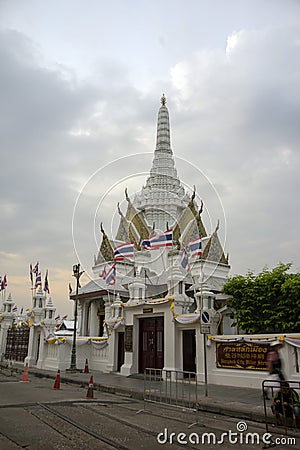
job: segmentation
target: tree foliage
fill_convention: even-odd
[[[233,310],[233,316],[236,320],[234,324],[247,333],[261,333],[270,332],[275,333],[300,332],[300,273],[287,273],[292,264],[280,264],[270,271],[267,267],[260,273],[255,276],[253,272],[249,272],[244,276],[238,275],[234,276],[227,281],[223,288],[223,293],[233,296],[227,300],[227,305]]]

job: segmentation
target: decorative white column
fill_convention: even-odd
[[[96,301],[93,301],[91,304],[90,315],[89,319],[90,323],[90,336],[95,337],[99,336],[98,335],[98,329],[99,325],[97,313],[98,311],[98,307]]]
[[[7,336],[8,329],[12,326],[14,318],[14,313],[12,312],[12,308],[14,304],[11,294],[9,294],[8,298],[3,303],[3,312],[1,313],[0,322],[0,359],[4,358],[5,350],[6,350]]]
[[[43,333],[41,333],[41,328],[40,324],[45,318],[45,309],[46,295],[43,291],[41,285],[36,292],[32,299],[33,307],[30,319],[31,321],[29,338],[28,353],[27,357],[25,359],[24,363],[27,362],[29,367],[37,364],[37,356],[40,355],[40,351],[43,344],[41,342],[43,339]]]
[[[47,356],[48,344],[46,340],[49,337],[54,336],[56,324],[55,317],[55,313],[56,309],[53,304],[51,297],[46,301],[45,310],[45,319],[41,321],[40,332],[40,340],[39,357],[36,365],[39,369],[44,367],[44,362]]]
[[[141,302],[146,299],[145,298],[145,291],[146,289],[145,280],[138,275],[131,280],[133,281],[128,284],[128,287],[130,295],[129,303],[136,303]]]
[[[188,308],[193,303],[192,299],[187,296],[185,292],[185,274],[181,268],[173,265],[169,267],[168,272],[167,280],[168,290],[168,296],[174,297],[174,314],[183,314],[188,312]]]

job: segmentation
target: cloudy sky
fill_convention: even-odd
[[[130,194],[143,185],[150,167],[155,144],[156,119],[162,93],[166,95],[171,120],[173,149],[179,175],[189,192],[194,183],[205,204],[205,224],[210,233],[220,218],[220,235],[230,256],[231,274],[259,271],[266,265],[272,267],[280,262],[292,262],[294,270],[300,270],[299,240],[300,78],[300,2],[296,0],[167,0],[160,2],[141,0],[84,1],[80,0],[0,0],[0,50],[1,222],[0,275],[8,274],[8,289],[18,306],[29,306],[31,295],[28,267],[39,259],[43,275],[48,268],[52,299],[59,313],[71,315],[72,304],[68,299],[68,283],[72,281],[72,266],[79,258],[88,276],[100,241],[99,224],[101,220],[109,233],[117,220],[115,209],[118,200],[125,211],[123,188],[127,185]]]

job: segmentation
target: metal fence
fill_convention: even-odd
[[[198,395],[198,386],[196,373],[176,370],[170,370],[150,368],[146,368],[144,372],[144,410],[146,410],[145,402],[152,403],[157,403],[171,406],[180,407],[188,411],[197,413]]]
[[[26,357],[28,352],[29,334],[29,328],[9,328],[7,331],[7,339],[5,352],[4,357],[8,360],[13,360],[23,362]]]
[[[264,405],[266,432],[269,432],[271,426],[272,428],[272,433],[277,432],[295,436],[300,436],[300,381],[282,381],[269,379],[262,382],[262,389]]]

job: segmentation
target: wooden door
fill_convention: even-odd
[[[117,371],[120,372],[121,367],[124,363],[124,351],[125,353],[124,344],[124,332],[119,332],[118,334],[117,332],[118,338],[118,346],[117,365]]]
[[[183,330],[183,370],[186,371],[192,372],[196,372],[196,347],[195,334],[195,330]]]
[[[164,321],[163,317],[152,317],[154,318],[139,319],[139,372],[143,373],[145,368],[153,368],[162,369],[164,365]]]

